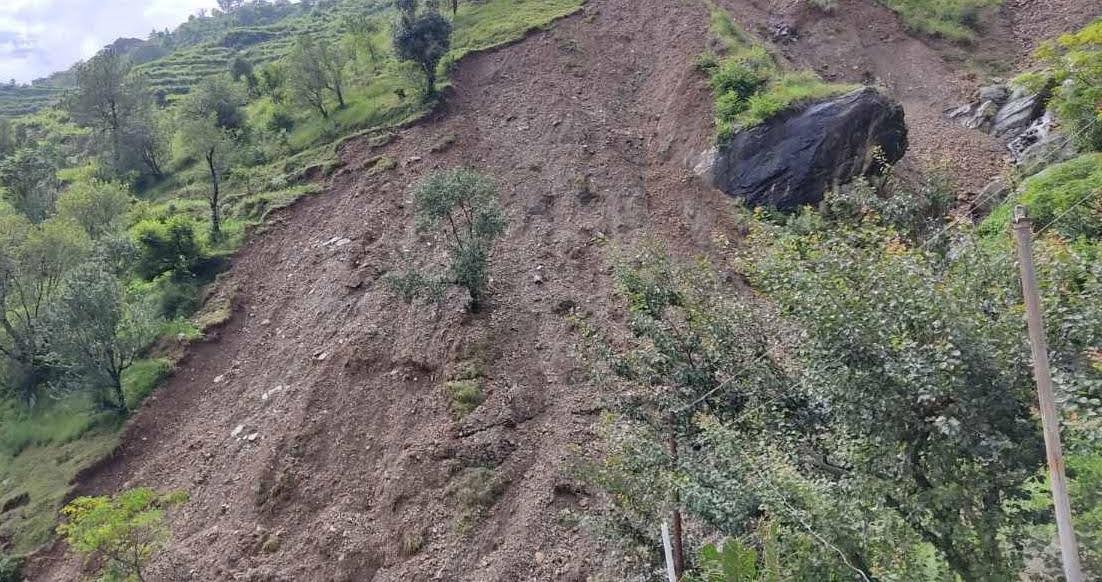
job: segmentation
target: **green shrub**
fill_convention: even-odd
[[[711,84],[713,90],[720,98],[731,95],[735,96],[740,100],[746,100],[758,92],[769,79],[769,73],[759,66],[744,60],[727,59],[721,62],[712,75]]]
[[[61,510],[67,521],[58,526],[58,533],[64,537],[72,549],[85,555],[103,559],[102,571],[105,579],[144,580],[142,570],[155,553],[166,545],[172,533],[165,524],[165,510],[187,501],[187,494],[183,492],[160,494],[150,489],[141,488],[125,491],[111,497],[79,497]]]
[[[1070,239],[1084,237],[1094,239],[1102,237],[1102,209],[1097,194],[1102,191],[1102,152],[1082,155],[1073,159],[1050,167],[1026,180],[1016,203],[1026,206],[1035,227],[1039,229],[1061,216],[1060,221],[1052,226],[1053,230]],[[981,224],[980,231],[986,236],[1006,236],[1013,212],[1014,200],[999,207]]]
[[[476,379],[456,380],[445,383],[445,387],[450,399],[452,413],[458,419],[465,417],[478,407],[485,399],[482,388],[482,380]]]
[[[508,481],[497,474],[494,469],[487,467],[467,467],[451,482],[448,493],[457,501],[459,508],[457,528],[462,532],[470,531],[478,521],[485,517],[487,511],[496,503],[507,487]]]
[[[135,270],[143,278],[151,280],[165,273],[172,272],[178,278],[194,275],[195,268],[208,258],[196,236],[193,223],[185,217],[179,216],[164,221],[144,220],[132,227],[131,231],[140,252]]]
[[[5,555],[0,557],[0,582],[23,582],[22,570],[23,562],[21,558],[14,556],[9,556]]]
[[[724,9],[712,6],[712,32],[727,46],[722,60],[709,52],[698,58],[697,67],[710,76],[710,83],[715,99],[715,116],[717,139],[721,142],[726,140],[738,129],[756,125],[782,112],[810,101],[853,90],[856,86],[825,83],[812,72],[783,72],[766,49],[740,30]]]
[[[884,4],[899,14],[908,27],[919,32],[956,41],[969,41],[974,38],[976,29],[979,24],[980,14],[983,9],[1000,5],[1002,0],[879,0]]]
[[[1050,105],[1067,123],[1081,148],[1095,151],[1102,150],[1102,53],[1102,19],[1098,19],[1078,32],[1061,36],[1056,40],[1047,42],[1038,49],[1037,57],[1048,66],[1044,72],[1027,76],[1022,80],[1038,85],[1053,83],[1057,86]]]

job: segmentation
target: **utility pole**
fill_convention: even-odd
[[[1018,205],[1014,211],[1013,227],[1018,249],[1022,284],[1032,353],[1034,376],[1036,381],[1055,511],[1060,548],[1067,582],[1083,582],[1075,532],[1072,523],[1060,437],[1060,428],[1054,399],[1048,355],[1048,349],[1033,260],[1031,224],[1025,207]]]

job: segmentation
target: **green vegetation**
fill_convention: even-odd
[[[1060,217],[1059,223],[1052,226],[1055,231],[1070,239],[1084,238],[1095,239],[1102,237],[1102,203],[1097,194],[1102,191],[1102,153],[1086,153],[1068,161],[1050,166],[1043,171],[1025,180],[1015,201],[1001,205],[988,216],[980,227],[981,232],[989,236],[994,236],[1005,232],[1010,223],[1014,204],[1025,204],[1029,210],[1031,219],[1040,226],[1045,226]]]
[[[720,282],[705,262],[683,263],[650,246],[620,262],[617,291],[628,309],[631,341],[604,339],[608,332],[578,318],[596,374],[605,380],[612,407],[601,427],[607,454],[585,467],[581,475],[610,494],[612,510],[599,529],[622,546],[630,571],[641,572],[661,564],[654,524],[683,517],[686,550],[723,537],[760,552],[685,552],[685,570],[702,580],[813,579],[907,579],[1012,579],[1027,569],[1058,578],[1050,495],[1044,480],[1044,459],[1013,247],[1005,223],[980,229],[948,220],[948,197],[937,185],[911,190],[891,180],[829,195],[822,213],[809,209],[787,216],[758,213],[746,219],[752,235],[739,248],[735,266],[747,276],[758,297],[753,301]],[[1102,335],[1102,236],[1079,225],[1073,213],[1043,232],[1034,249],[1049,327],[1050,352],[1063,414],[1063,435],[1077,527],[1088,577],[1100,573],[1098,472],[1102,438],[1102,367],[1096,342]],[[1039,211],[1062,214],[1062,188],[1056,176],[1079,175],[1059,166],[1026,187]],[[732,578],[715,574],[723,563],[740,572]]]
[[[506,42],[578,9],[582,0],[493,0],[429,4],[413,12],[447,24],[448,38],[437,38],[428,72],[398,60],[390,29],[398,14],[391,0],[335,0],[322,3],[224,2],[220,9],[192,18],[174,31],[155,31],[147,41],[115,43],[85,63],[31,88],[0,88],[0,114],[34,112],[0,121],[0,414],[0,479],[3,495],[27,493],[29,501],[3,516],[0,538],[11,541],[10,553],[21,555],[48,541],[58,507],[76,473],[112,450],[119,425],[172,369],[181,346],[229,318],[234,290],[221,285],[204,306],[202,288],[213,283],[227,258],[273,212],[319,190],[317,179],[337,168],[337,144],[353,136],[374,137],[429,110],[427,72],[437,77],[431,89],[445,85],[452,66],[462,55]],[[449,278],[470,291],[473,308],[485,293],[490,246],[500,227],[490,204],[481,213],[477,236],[457,250]],[[481,395],[481,387],[456,391],[457,405],[473,409]],[[371,171],[393,170],[395,160],[382,157]],[[313,104],[302,108],[311,90]],[[16,103],[33,93],[42,97]]]
[[[792,72],[783,71],[768,50],[739,28],[724,9],[711,5],[711,30],[724,46],[723,55],[705,54],[698,61],[699,68],[709,75],[715,100],[716,129],[719,142],[726,140],[737,130],[757,125],[778,114],[815,100],[854,90],[856,86],[825,83],[810,71]]]
[[[480,521],[486,516],[486,512],[494,505],[505,490],[509,482],[502,478],[494,469],[487,467],[466,467],[452,481],[449,486],[448,493],[457,503],[460,511],[457,527],[461,532],[469,532]]]
[[[451,411],[454,417],[459,420],[468,415],[481,405],[485,398],[483,390],[484,376],[479,363],[474,361],[469,361],[461,364],[451,380],[445,383],[445,390],[449,398]]]
[[[984,9],[998,7],[1002,0],[879,0],[885,5],[895,11],[910,28],[919,32],[956,41],[968,41],[973,39]]]
[[[404,274],[388,276],[387,280],[393,292],[408,302],[420,297],[439,297],[445,285],[456,285],[465,289],[471,297],[467,307],[472,311],[478,311],[487,295],[490,276],[490,258],[494,243],[504,232],[507,225],[505,216],[498,202],[496,186],[490,178],[469,169],[456,169],[432,174],[418,185],[414,193],[419,230],[439,229],[449,253],[450,264],[446,275],[432,278],[410,270]]]
[[[1046,86],[1056,87],[1050,106],[1068,126],[1081,148],[1093,151],[1102,151],[1102,110],[1098,107],[1102,99],[1102,18],[1075,33],[1064,35],[1041,45],[1036,55],[1045,66],[1042,70],[1022,75],[1017,81],[1037,91]]]
[[[74,550],[87,556],[105,560],[100,572],[100,581],[124,580],[145,580],[142,570],[155,553],[164,547],[172,535],[165,523],[165,511],[186,501],[188,497],[184,491],[161,495],[150,489],[141,488],[125,491],[111,497],[79,497],[61,510],[67,521],[58,526],[58,532]]]

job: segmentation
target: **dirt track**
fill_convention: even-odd
[[[355,141],[342,153],[347,163],[324,192],[293,207],[237,256],[227,286],[239,286],[236,315],[215,340],[197,346],[172,379],[136,416],[117,455],[80,485],[84,492],[106,492],[139,485],[190,491],[191,500],[173,520],[175,556],[200,580],[582,580],[600,568],[601,551],[584,532],[558,517],[589,502],[564,475],[575,446],[588,446],[596,417],[596,396],[573,352],[575,337],[558,311],[570,301],[602,322],[618,317],[609,296],[608,252],[654,235],[684,254],[711,253],[712,234],[728,230],[723,196],[693,179],[686,162],[711,144],[710,95],[692,61],[707,45],[707,12],[699,0],[592,0],[584,12],[510,47],[464,60],[444,110],[379,149]],[[998,169],[1001,151],[984,137],[940,123],[938,113],[973,89],[970,82],[926,44],[905,35],[892,15],[869,2],[842,1],[838,18],[812,18],[801,4],[773,10],[807,31],[784,51],[793,61],[839,79],[878,78],[902,100],[912,125],[913,165],[928,165],[947,155],[961,165],[950,170],[962,180]],[[442,307],[405,307],[384,290],[378,277],[412,255],[421,266],[441,259],[434,240],[414,234],[409,186],[428,171],[463,164],[496,176],[511,224],[507,238],[496,251],[493,303],[480,315],[466,316],[456,293]],[[448,486],[466,466],[491,466],[507,487],[484,519],[468,531],[456,526],[460,509]],[[479,353],[487,360],[487,400],[474,414],[456,424],[449,414],[441,385],[458,361]],[[58,546],[35,566],[36,580],[73,580],[80,566]],[[754,30],[767,24],[769,3],[722,1],[742,24]],[[400,162],[398,169],[372,175],[370,162],[381,154]],[[262,550],[257,528],[281,533],[278,551]],[[415,556],[402,555],[402,538],[425,540]],[[457,142],[434,153],[449,135]]]

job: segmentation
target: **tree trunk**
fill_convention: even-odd
[[[218,174],[215,165],[215,150],[213,147],[206,156],[211,177],[212,183],[212,191],[209,199],[211,215],[211,233],[212,239],[216,241],[221,238],[219,205],[220,199],[220,188]]]
[[[424,70],[426,77],[426,81],[427,85],[426,90],[426,101],[431,100],[436,94],[436,71],[434,66],[426,66]]]
[[[343,94],[342,84],[339,81],[334,83],[334,91],[336,96],[338,100],[338,107],[343,110],[346,106],[345,100]]]
[[[453,19],[457,14],[458,4],[458,0],[452,0],[451,5],[452,3],[453,15]]]
[[[682,515],[680,509],[680,495],[676,488],[672,492],[671,499],[672,503],[671,530],[673,562],[675,577],[680,580],[684,572],[684,555],[683,532]],[[679,457],[676,431],[672,427],[669,439],[669,450],[671,458],[671,465],[675,471],[679,463]]]
[[[118,406],[120,412],[125,415],[129,413],[129,409],[125,397],[121,381],[121,375],[117,374],[112,374],[113,390]]]

